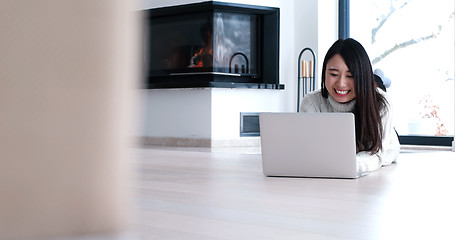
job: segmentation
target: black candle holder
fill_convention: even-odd
[[[316,84],[315,80],[316,66],[316,59],[314,51],[310,48],[304,48],[300,53],[298,59],[298,64],[297,69],[298,67],[297,86],[297,112],[301,111],[300,110],[300,98],[301,92],[300,92],[302,89],[302,97],[309,93],[310,92],[315,90],[316,88],[315,84]],[[309,64],[310,62],[308,69],[306,69],[306,61],[302,60],[303,53],[307,51],[311,53],[313,60],[312,65],[310,60]],[[301,83],[302,81],[302,85],[301,87]]]

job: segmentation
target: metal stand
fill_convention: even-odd
[[[301,92],[300,94],[301,87],[302,89],[302,98],[308,93],[315,90],[316,88],[315,84],[316,62],[316,58],[314,52],[311,48],[304,48],[300,53],[298,59],[298,69],[297,84],[298,82],[297,91],[297,112],[301,111],[300,110],[300,98]],[[305,51],[310,51],[311,55],[312,53],[313,62],[302,61],[302,56]],[[302,87],[300,85],[301,80],[302,82]],[[307,63],[309,63],[308,69],[307,67]]]

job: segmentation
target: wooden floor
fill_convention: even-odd
[[[198,151],[190,149],[143,149],[136,152],[139,161],[138,180],[136,189],[134,225],[128,233],[114,239],[182,239],[186,240],[197,239],[331,239],[455,239],[455,152],[445,151],[413,151],[401,153],[398,163],[381,169],[365,177],[355,180],[299,178],[275,178],[262,176],[261,155],[254,151],[249,153]]]

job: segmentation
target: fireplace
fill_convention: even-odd
[[[146,74],[146,88],[199,88],[203,87],[284,89],[284,85],[279,83],[279,9],[277,8],[227,3],[209,1],[200,3],[145,10],[146,16],[145,64]]]

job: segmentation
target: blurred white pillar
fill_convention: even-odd
[[[51,0],[31,1],[1,0],[0,5],[0,223],[0,239],[46,239],[85,234],[112,233],[124,230],[129,221],[130,177],[129,143],[133,125],[134,99],[132,92],[137,80],[135,50],[136,24],[130,0]]]

